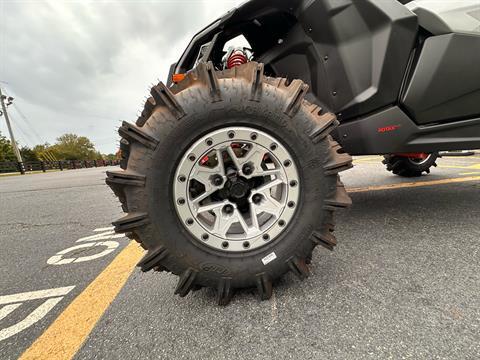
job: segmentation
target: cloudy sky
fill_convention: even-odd
[[[160,80],[165,81],[171,63],[176,62],[192,36],[203,27],[243,1],[227,0],[163,0],[141,1],[137,0],[79,1],[0,0],[0,87],[10,95],[15,97],[14,106],[8,107],[17,140],[22,145],[32,146],[43,141],[53,143],[58,136],[67,132],[88,136],[103,153],[115,152],[118,141],[116,130],[121,120],[134,121],[151,84]],[[0,120],[0,133],[8,134],[3,116]]]

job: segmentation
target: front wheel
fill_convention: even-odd
[[[416,153],[412,154],[393,154],[384,156],[383,164],[385,164],[388,171],[390,171],[395,174],[404,177],[420,177],[424,173],[430,174],[430,167],[437,167],[436,161],[438,157],[438,153],[432,153],[428,154],[422,153]]]
[[[114,223],[116,231],[130,233],[148,252],[139,264],[142,270],[165,270],[180,276],[175,293],[185,297],[190,290],[201,287],[217,288],[219,304],[227,304],[235,288],[257,287],[262,300],[271,297],[273,281],[289,271],[301,278],[308,276],[308,264],[313,249],[317,244],[332,249],[336,242],[333,232],[333,210],[349,206],[350,200],[337,174],[351,167],[351,159],[328,134],[338,123],[331,113],[322,114],[318,107],[307,102],[303,98],[308,88],[303,82],[264,77],[262,64],[252,62],[231,70],[216,72],[211,64],[201,64],[180,83],[169,89],[161,84],[155,86],[137,125],[125,123],[119,130],[127,156],[123,164],[125,171],[108,173],[107,181],[122,202],[127,215]]]

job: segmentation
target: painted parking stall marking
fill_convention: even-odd
[[[113,229],[113,227],[107,228],[98,228],[93,231],[101,233],[89,236],[80,238],[76,242],[81,244],[73,246],[58,252],[47,260],[48,265],[61,265],[84,262],[94,260],[105,256],[116,250],[120,244],[116,241],[111,239],[124,238],[125,234],[116,234]],[[90,248],[98,248],[99,252],[93,255],[81,256],[76,257],[75,254]],[[66,256],[71,252],[72,256]]]
[[[16,310],[29,301],[40,300],[44,300],[30,313],[24,318],[12,325],[4,328],[0,328],[0,341],[7,339],[32,326],[45,317],[75,286],[69,286],[49,289],[32,291],[0,296],[0,321],[15,315]],[[75,243],[80,243],[58,252],[47,260],[47,264],[52,265],[65,265],[90,261],[101,258],[115,251],[121,244],[117,241],[112,240],[115,239],[125,238],[125,234],[116,234],[111,226],[104,228],[98,228],[93,230],[96,234],[80,238]],[[92,255],[77,256],[82,253],[91,249],[100,250]]]
[[[45,300],[22,320],[6,328],[0,329],[0,341],[4,340],[28,328],[36,323],[40,320],[62,300],[75,286],[68,286],[57,288],[27,292],[15,294],[0,296],[0,306],[3,305],[0,309],[0,320],[2,320],[11,314],[21,306],[27,302],[41,299]]]
[[[105,241],[99,242],[86,243],[70,247],[57,253],[46,261],[50,265],[61,265],[82,262],[94,260],[107,255],[114,251],[119,245],[119,243],[115,241]],[[82,249],[91,248],[94,247],[107,247],[102,251],[94,255],[75,257],[63,257],[67,254]]]

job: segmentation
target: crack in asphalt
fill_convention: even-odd
[[[78,225],[83,227],[87,227],[85,225],[80,222],[73,221],[71,222],[55,223],[35,224],[28,223],[22,222],[4,223],[0,223],[0,226],[14,226],[18,225],[24,227],[24,228],[35,227],[57,226],[74,225]]]
[[[73,189],[77,188],[94,187],[107,187],[107,185],[105,184],[92,184],[90,185],[81,185],[75,186],[61,187],[49,188],[33,189],[29,189],[13,191],[8,191],[4,192],[0,191],[0,194],[6,194],[23,193],[28,192],[49,191],[54,190]]]

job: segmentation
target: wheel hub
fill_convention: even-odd
[[[250,188],[247,182],[241,178],[239,178],[234,181],[229,183],[226,185],[228,189],[229,195],[232,198],[238,200],[246,197],[247,193],[249,192]]]
[[[283,232],[293,217],[300,194],[299,175],[293,158],[281,143],[265,132],[245,127],[230,127],[214,131],[202,137],[183,154],[176,171],[174,182],[174,203],[179,219],[196,240],[215,249],[228,252],[236,252],[250,250],[266,245]]]

